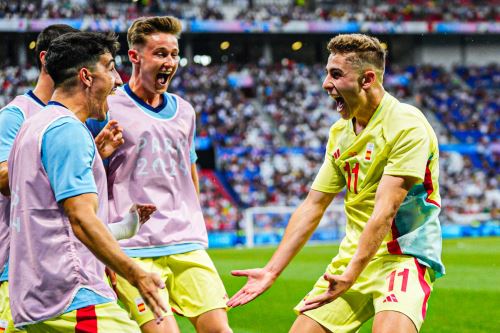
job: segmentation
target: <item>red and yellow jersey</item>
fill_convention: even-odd
[[[356,136],[352,120],[339,119],[331,128],[324,162],[312,186],[314,190],[329,193],[337,193],[346,187],[345,208],[347,218],[346,235],[340,246],[339,259],[351,259],[356,250],[359,238],[374,208],[376,190],[383,175],[412,177],[418,180],[402,204],[393,223],[391,232],[385,238],[375,257],[390,254],[407,254],[415,257],[424,264],[434,269],[438,276],[444,274],[444,267],[441,261],[441,248],[442,244],[440,224],[438,218],[440,210],[440,200],[438,180],[439,168],[438,160],[439,154],[437,138],[432,128],[424,116],[417,108],[400,102],[386,92],[384,97],[364,130]]]

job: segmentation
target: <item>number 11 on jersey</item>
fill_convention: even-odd
[[[347,182],[347,186],[348,190],[356,194],[357,194],[358,177],[360,165],[359,163],[355,163],[353,168],[351,169],[349,162],[346,162],[344,168],[346,172],[348,177]],[[352,191],[351,189],[351,184],[352,176],[354,176],[353,187]]]

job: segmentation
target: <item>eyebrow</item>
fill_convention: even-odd
[[[332,72],[337,71],[341,73],[342,74],[344,74],[344,71],[337,67],[333,67],[331,68],[325,67],[326,72]]]
[[[159,46],[161,47],[154,48],[153,51],[154,52],[161,51],[165,51],[169,52],[169,51],[170,50],[163,46]],[[170,52],[179,52],[179,49],[177,48],[173,48]]]

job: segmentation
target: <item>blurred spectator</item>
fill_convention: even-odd
[[[496,1],[479,1],[453,0],[448,2],[419,0],[415,1],[404,0],[402,1],[388,0],[381,2],[366,1],[346,2],[334,2],[324,3],[312,8],[295,5],[293,1],[280,5],[255,6],[251,9],[247,5],[242,7],[242,2],[237,0],[225,2],[223,6],[221,1],[171,1],[161,0],[139,1],[126,1],[114,0],[110,1],[56,0],[44,0],[32,1],[20,0],[14,1],[0,0],[0,18],[12,18],[16,17],[31,18],[79,18],[85,16],[114,19],[118,18],[133,19],[142,16],[166,14],[189,20],[246,20],[273,21],[279,23],[285,23],[291,20],[316,20],[352,22],[363,22],[367,21],[384,22],[423,21],[500,22],[500,13]]]
[[[197,114],[198,135],[208,138],[219,151],[218,158],[220,169],[243,203],[248,206],[296,206],[303,200],[324,158],[324,150],[330,126],[339,118],[333,102],[321,89],[324,67],[317,65],[303,65],[290,63],[258,67],[254,65],[213,65],[206,67],[195,64],[180,68],[169,90],[181,95],[192,103]],[[447,142],[472,142],[478,152],[465,155],[454,152],[442,152],[441,157],[441,193],[443,200],[442,223],[467,223],[475,219],[499,218],[500,201],[499,178],[500,163],[499,112],[499,73],[497,65],[482,67],[458,67],[452,70],[431,66],[411,66],[404,68],[388,66],[385,78],[388,91],[402,99],[415,99],[422,109],[434,113],[441,122]],[[201,200],[209,230],[231,230],[241,218],[239,208],[223,194],[211,179],[201,176]],[[36,67],[28,65],[22,68],[7,65],[0,69],[0,106],[5,105],[15,96],[34,86],[38,71]],[[126,64],[118,69],[125,81],[131,70]]]

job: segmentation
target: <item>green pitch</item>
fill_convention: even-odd
[[[443,258],[447,271],[447,275],[437,280],[430,298],[428,314],[421,333],[487,333],[500,332],[500,238],[480,238],[450,240],[444,241]],[[337,245],[325,245],[323,246],[309,246],[303,249],[270,290],[252,302],[240,308],[232,309],[229,313],[230,323],[235,333],[278,333],[287,332],[295,318],[292,308],[310,289],[337,251]],[[267,262],[275,248],[249,249],[209,250],[209,252],[223,279],[228,292],[231,296],[244,284],[245,279],[232,277],[229,272],[233,269],[239,269],[259,267]],[[186,319],[180,317],[179,321],[182,332],[195,332]],[[362,329],[361,333],[371,332],[371,322],[367,322]]]

